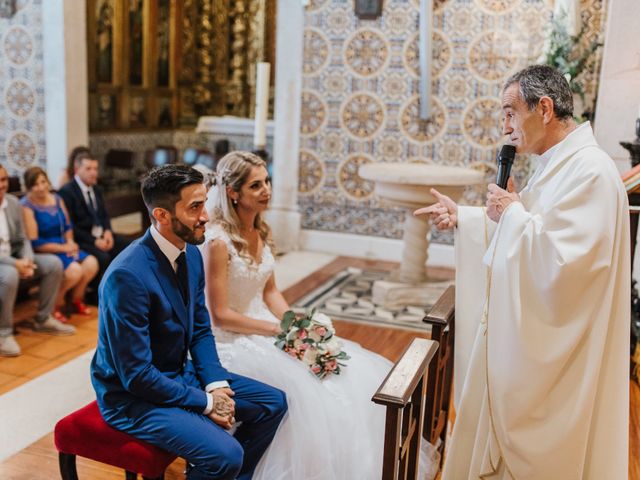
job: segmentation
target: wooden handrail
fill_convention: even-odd
[[[454,317],[455,311],[455,287],[450,285],[438,299],[430,311],[423,320],[425,323],[445,325],[449,325]]]
[[[386,416],[382,480],[417,479],[418,471],[420,444],[423,436],[424,413],[425,409],[424,404],[429,366],[438,348],[438,342],[417,337],[406,349],[400,359],[389,373],[371,400],[375,403],[386,406]]]
[[[450,286],[440,297],[430,311],[423,320],[424,323],[430,324],[432,328],[431,339],[438,342],[440,346],[435,360],[430,363],[428,375],[429,381],[427,387],[423,433],[426,440],[438,448],[441,454],[441,462],[444,457],[444,453],[452,390],[455,332],[455,286]]]
[[[422,378],[429,363],[437,351],[438,343],[431,340],[419,338],[415,338],[412,342],[405,350],[400,359],[391,370],[377,391],[372,398],[373,402],[381,405],[403,407],[409,402],[410,398],[418,383]]]

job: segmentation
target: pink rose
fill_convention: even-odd
[[[327,333],[327,331],[325,327],[316,327],[315,330],[316,333],[322,337],[323,336]]]
[[[336,360],[331,360],[325,364],[325,368],[330,371],[334,371],[337,367],[337,363]]]
[[[314,364],[311,368],[312,372],[317,375],[317,374],[321,372],[322,369],[320,365],[316,364]]]
[[[307,336],[307,331],[303,329],[301,329],[298,334],[298,338],[302,339],[302,340],[306,339],[308,335]]]

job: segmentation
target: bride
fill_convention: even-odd
[[[212,317],[218,352],[223,365],[230,370],[274,386],[287,392],[289,412],[252,478],[262,480],[295,480],[380,479],[383,453],[385,410],[370,400],[392,366],[390,361],[349,341],[343,340],[343,348],[351,357],[339,375],[331,375],[320,381],[302,363],[274,347],[274,336],[280,333],[280,319],[290,307],[277,287],[274,275],[275,260],[273,254],[269,228],[262,218],[271,198],[271,184],[264,161],[249,152],[231,152],[221,159],[207,202],[210,221],[202,248],[205,266],[207,303]]]

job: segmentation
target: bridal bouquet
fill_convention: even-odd
[[[302,316],[298,316],[292,311],[288,311],[284,314],[281,324],[282,332],[276,338],[276,347],[305,363],[316,377],[323,379],[329,374],[340,374],[341,368],[347,366],[340,362],[350,358],[348,354],[342,350],[342,344],[335,336],[335,332],[330,318],[326,315],[313,310]]]

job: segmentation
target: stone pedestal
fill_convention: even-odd
[[[413,216],[413,210],[436,202],[429,189],[434,188],[456,201],[461,197],[465,187],[483,182],[483,176],[481,172],[465,168],[418,164],[376,163],[361,166],[358,174],[363,178],[375,182],[375,194],[386,203],[406,209],[403,239],[403,252],[400,268],[390,276],[389,281],[379,281],[374,284],[372,295],[374,302],[389,307],[405,304],[426,304],[433,303],[450,282],[429,282],[426,266],[430,226],[425,216],[417,217]]]

